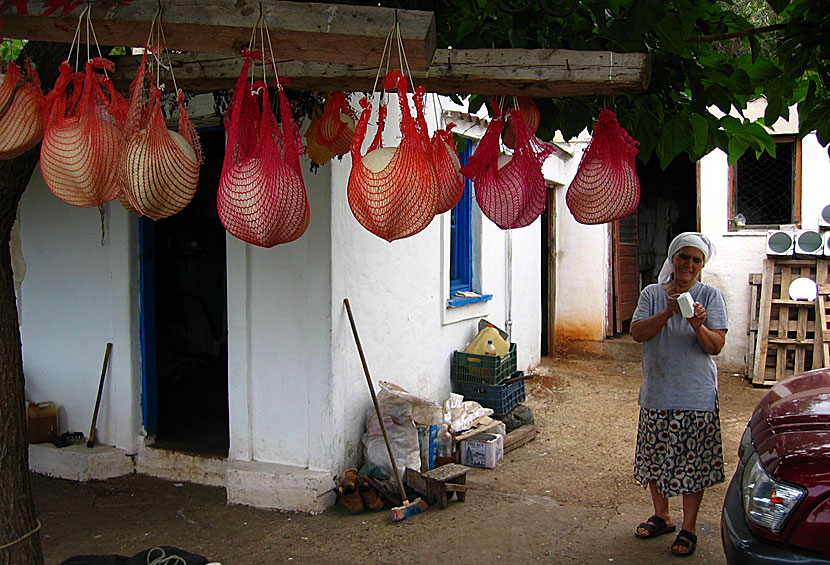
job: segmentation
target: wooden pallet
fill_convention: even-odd
[[[754,385],[771,385],[790,375],[830,365],[830,329],[827,325],[830,320],[827,309],[828,293],[821,294],[815,302],[791,300],[788,295],[789,284],[795,279],[805,277],[816,281],[820,288],[827,290],[830,277],[828,272],[830,261],[823,259],[787,259],[769,258],[764,261],[764,273],[750,275],[749,281],[752,288],[750,300],[749,344],[747,354],[747,372]]]

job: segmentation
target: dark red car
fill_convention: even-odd
[[[721,534],[724,551],[729,563],[830,563],[830,369],[822,369],[790,377],[773,386],[756,408],[743,436],[739,450],[740,463],[729,486],[722,510]]]

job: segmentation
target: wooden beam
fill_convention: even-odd
[[[300,61],[318,61],[337,64],[370,66],[379,64],[387,37],[395,22],[399,23],[403,46],[411,69],[426,70],[432,60],[436,44],[435,16],[430,12],[353,5],[270,1],[261,3],[243,0],[212,0],[208,3],[189,0],[163,0],[161,19],[168,49],[178,51],[238,55],[247,47],[261,7],[276,57]],[[57,8],[50,2],[11,2],[2,15],[4,37],[71,43],[86,1],[60,2],[68,7]],[[145,46],[159,4],[159,0],[91,0],[91,18],[98,44],[132,47]]]
[[[597,51],[498,49],[479,49],[471,50],[437,49],[431,67],[426,72],[412,71],[413,82],[426,87],[427,91],[442,94],[468,94],[528,96],[537,98],[632,93],[645,91],[650,77],[650,63],[645,54],[626,54]],[[373,89],[378,67],[366,65],[347,65],[281,60],[276,63],[281,77],[288,79],[288,87],[303,90],[368,92]],[[233,87],[241,69],[243,58],[192,53],[171,56],[177,85],[184,90],[207,91]],[[135,75],[141,57],[128,56],[117,59],[114,79],[119,88],[125,88]]]

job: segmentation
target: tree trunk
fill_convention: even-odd
[[[18,205],[38,162],[40,145],[14,160],[0,161],[0,549],[0,564],[43,564],[43,558],[40,540],[29,478],[25,399],[21,343],[9,245],[11,228],[16,216]],[[38,69],[43,89],[50,90],[58,74],[58,66],[68,49],[67,45],[58,43],[28,42],[19,59],[29,58]]]

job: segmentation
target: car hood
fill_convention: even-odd
[[[781,479],[792,481],[808,487],[818,484],[830,485],[830,370],[822,369],[794,376],[777,383],[760,402],[753,415],[750,423],[753,441],[765,470]]]

